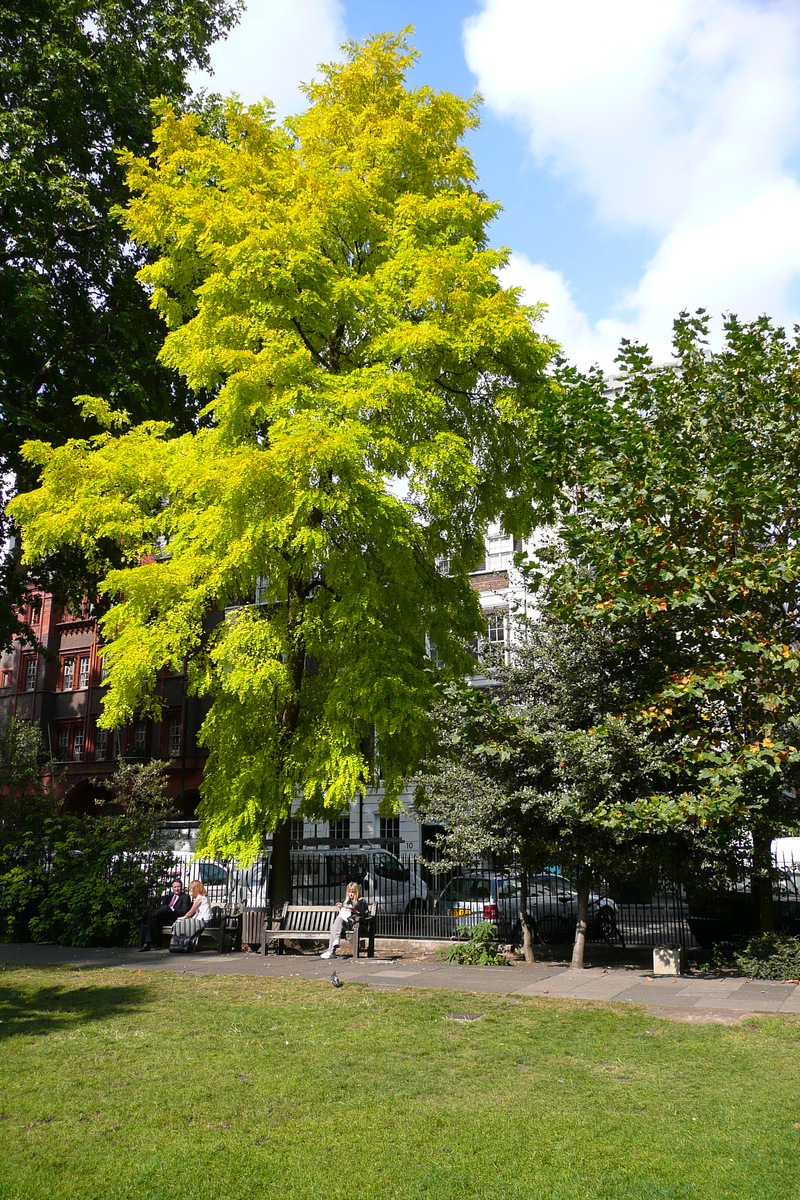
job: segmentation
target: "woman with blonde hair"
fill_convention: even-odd
[[[175,921],[172,927],[172,937],[183,936],[193,937],[201,932],[204,927],[212,918],[212,912],[211,905],[204,886],[201,880],[197,879],[192,881],[189,886],[189,891],[193,902],[186,916]]]
[[[352,882],[347,884],[345,903],[338,902],[339,914],[335,919],[331,930],[328,949],[321,954],[321,958],[329,959],[335,956],[337,948],[340,942],[342,932],[352,928],[356,915],[365,916],[368,911],[366,903],[360,896],[360,889],[358,883]]]

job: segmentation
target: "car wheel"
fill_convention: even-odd
[[[617,927],[616,916],[613,909],[610,906],[606,905],[600,908],[596,917],[596,925],[597,935],[604,940],[610,941],[617,934]]]
[[[404,913],[408,916],[422,914],[426,911],[426,904],[421,898],[415,898],[414,900],[410,901]]]

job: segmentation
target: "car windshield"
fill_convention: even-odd
[[[386,852],[376,853],[373,859],[374,871],[376,875],[387,879],[404,882],[408,881],[410,876],[409,869],[402,864],[395,856]]]
[[[459,877],[449,882],[442,891],[441,898],[447,901],[477,901],[490,899],[491,889],[488,881],[471,877]]]
[[[227,879],[227,871],[220,865],[215,863],[203,862],[199,868],[199,875],[201,880],[205,886],[217,886],[225,884]]]

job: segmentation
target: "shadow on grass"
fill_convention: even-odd
[[[150,988],[141,984],[118,986],[71,985],[65,984],[29,989],[0,985],[0,1041],[16,1035],[41,1036],[76,1028],[83,1024],[122,1015],[139,1009],[151,999]]]

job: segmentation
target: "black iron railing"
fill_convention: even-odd
[[[520,861],[477,858],[453,868],[438,868],[412,854],[398,855],[376,845],[352,845],[344,847],[291,850],[292,903],[299,904],[330,904],[343,899],[348,882],[357,882],[366,901],[376,906],[378,937],[452,940],[484,920],[496,923],[501,940],[520,941],[523,894],[536,939],[546,943],[570,943],[574,938],[578,899],[575,881],[566,870],[550,864],[524,873]],[[593,881],[589,894],[588,940],[635,947],[669,944],[691,947],[753,928],[757,907],[748,880],[702,892],[680,882],[662,879],[635,883]],[[153,895],[167,892],[171,876],[179,874],[186,888],[192,879],[201,879],[213,903],[230,904],[253,914],[247,927],[258,928],[259,915],[268,909],[272,860],[269,853],[247,868],[234,863],[166,852],[138,856],[148,874]],[[777,863],[773,883],[773,904],[776,927],[800,933],[800,865]]]

